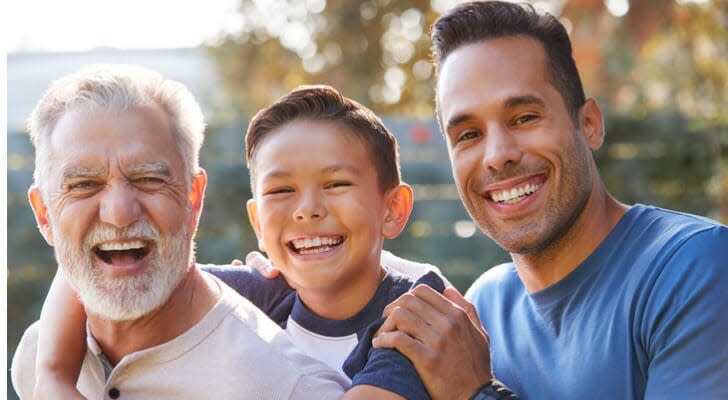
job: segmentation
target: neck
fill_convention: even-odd
[[[538,252],[526,254],[511,254],[519,276],[528,292],[532,293],[550,287],[565,277],[580,265],[602,242],[617,224],[628,208],[617,201],[607,193],[601,180],[596,179],[591,193],[582,211],[572,225],[565,233],[546,248]]]
[[[313,312],[323,318],[334,320],[343,320],[351,317],[355,315],[365,307],[373,297],[379,285],[387,273],[384,268],[380,266],[379,268],[368,268],[365,276],[358,275],[355,282],[344,282],[333,287],[327,288],[323,290],[319,288],[308,289],[299,287],[297,290],[300,298],[307,307]]]
[[[199,322],[216,303],[220,296],[220,289],[212,279],[204,275],[196,266],[192,266],[170,297],[162,306],[148,314],[136,320],[126,321],[112,321],[87,311],[89,327],[94,338],[112,363],[116,364],[126,355],[158,345],[169,341],[183,333]]]

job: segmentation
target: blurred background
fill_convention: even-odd
[[[143,64],[187,85],[201,102],[209,125],[201,159],[210,181],[197,241],[199,262],[226,263],[257,247],[243,208],[250,195],[248,173],[244,161],[243,133],[252,114],[300,83],[328,83],[377,111],[400,140],[404,179],[415,187],[415,208],[409,224],[400,237],[384,244],[386,248],[404,257],[435,264],[463,291],[485,269],[508,260],[508,256],[475,228],[461,204],[454,186],[444,143],[433,116],[434,76],[429,60],[429,27],[438,16],[458,2],[445,0],[369,0],[365,1],[287,0],[129,1],[121,2],[30,0],[9,5],[9,52],[7,56],[7,101],[8,365],[24,329],[38,318],[42,301],[55,270],[53,252],[38,233],[25,193],[32,181],[33,155],[24,122],[50,81],[92,62]],[[587,96],[597,97],[606,114],[607,144],[595,155],[610,192],[625,203],[648,203],[728,221],[728,2],[724,0],[543,0],[532,4],[559,17],[570,33]],[[17,398],[9,385],[7,398]]]

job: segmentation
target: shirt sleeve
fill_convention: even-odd
[[[352,386],[365,384],[379,387],[396,393],[408,399],[430,399],[423,383],[411,361],[398,351],[394,349],[376,349],[372,347],[371,339],[384,321],[384,318],[379,318],[367,327],[355,348],[344,363],[343,370],[352,380]],[[419,284],[426,284],[440,292],[444,290],[445,284],[435,272],[429,272],[414,283],[413,287]]]
[[[698,234],[687,241],[667,261],[667,267],[657,279],[644,314],[643,327],[640,335],[645,354],[649,361],[645,399],[684,399],[689,398],[712,399],[728,399],[728,294],[728,227],[718,227]]]

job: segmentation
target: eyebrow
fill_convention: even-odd
[[[138,164],[134,165],[128,169],[128,174],[141,174],[150,173],[159,174],[168,177],[172,176],[171,170],[166,163],[156,162],[158,163],[150,163]]]
[[[338,163],[333,165],[326,167],[321,170],[321,173],[325,174],[329,174],[338,172],[343,171],[347,171],[352,173],[356,175],[361,175],[361,170],[348,163]],[[279,169],[275,169],[271,171],[264,174],[260,175],[260,179],[266,179],[287,178],[293,175],[292,173]]]
[[[545,107],[545,102],[539,97],[531,95],[523,95],[521,96],[515,96],[507,98],[504,104],[504,109],[513,108],[526,105],[534,105],[542,107]],[[445,126],[445,131],[448,132],[459,125],[475,119],[474,115],[470,113],[464,113],[460,114],[456,114],[448,120]]]
[[[63,181],[80,178],[87,177],[93,177],[101,175],[104,173],[105,169],[101,168],[77,167],[71,167],[63,171]]]

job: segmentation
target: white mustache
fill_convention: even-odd
[[[127,227],[121,229],[105,224],[96,224],[84,239],[84,248],[88,251],[100,243],[110,241],[132,239],[139,239],[158,243],[160,239],[160,235],[157,229],[149,221],[144,220],[135,222],[135,223]]]

